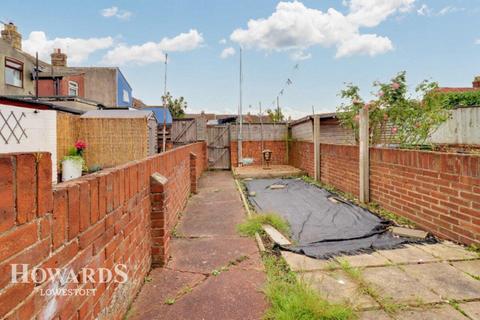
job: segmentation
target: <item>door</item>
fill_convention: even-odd
[[[228,125],[216,125],[214,126],[207,126],[208,157],[208,164],[209,168],[214,169],[230,169],[230,131]]]

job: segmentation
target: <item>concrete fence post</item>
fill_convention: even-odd
[[[151,250],[152,256],[152,266],[163,266],[168,259],[168,250],[170,237],[168,229],[168,205],[167,207],[168,196],[167,189],[168,179],[158,173],[154,173],[150,178],[151,214],[151,228],[152,246]]]
[[[368,111],[363,108],[359,112],[360,119],[359,120],[359,180],[360,178],[359,184],[360,188],[359,193],[359,199],[361,203],[369,203],[369,118]]]
[[[197,193],[197,171],[196,162],[197,156],[195,153],[191,152],[190,155],[190,190],[193,194]]]
[[[313,121],[313,133],[314,155],[314,176],[315,180],[320,181],[321,179],[321,170],[320,149],[320,117],[318,116],[314,116]]]

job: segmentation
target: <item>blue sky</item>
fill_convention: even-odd
[[[409,83],[413,86],[424,79],[432,79],[444,86],[470,86],[474,76],[480,74],[480,0],[350,0],[346,1],[306,0],[299,2],[282,2],[265,0],[159,1],[148,0],[126,1],[25,1],[4,2],[0,14],[0,20],[16,23],[24,37],[24,50],[39,51],[44,58],[55,47],[62,47],[70,57],[69,65],[118,65],[133,88],[134,96],[150,104],[160,104],[163,88],[163,52],[169,52],[168,90],[175,96],[184,96],[189,104],[189,112],[235,112],[238,105],[238,47],[243,46],[244,74],[244,109],[257,114],[259,100],[265,108],[270,107],[281,89],[286,88],[280,98],[281,106],[295,118],[311,112],[313,104],[317,112],[332,111],[342,102],[337,95],[346,82],[358,83],[367,99],[374,80],[387,80],[399,71],[406,70]],[[222,50],[232,47],[225,52],[226,57],[221,57]],[[292,84],[284,85],[290,77]]]

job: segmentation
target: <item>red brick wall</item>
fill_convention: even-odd
[[[59,82],[59,86],[60,84],[58,95],[61,96],[68,96],[68,82],[73,81],[77,83],[79,91],[78,96],[80,97],[84,97],[84,74],[76,75],[64,76]],[[54,80],[50,79],[39,79],[39,96],[55,96],[55,84]]]
[[[278,165],[282,165],[287,164],[287,159],[286,154],[287,150],[285,141],[264,141],[264,149],[268,149],[272,150],[272,159],[271,164]],[[242,141],[242,150],[243,158],[253,158],[254,160],[253,165],[262,165],[262,141]],[[237,141],[232,141],[230,145],[231,151],[231,163],[232,167],[238,166],[237,147]]]
[[[321,181],[331,185],[341,190],[358,196],[359,192],[359,166],[358,162],[359,156],[358,148],[356,146],[342,145],[321,144],[320,148],[321,158]]]
[[[168,178],[165,220],[170,221],[166,232],[168,238],[173,223],[187,201],[191,186],[190,153],[197,153],[195,177],[206,167],[205,143],[197,143],[172,150],[168,152],[57,185],[52,191],[51,180],[51,161],[49,153],[0,155],[0,318],[19,319],[41,318],[80,319],[121,319],[140,287],[150,267],[152,253],[150,175],[156,171]],[[69,283],[63,287],[58,278],[46,281],[36,286],[32,283],[11,283],[11,265],[15,264],[29,264],[29,270],[35,267],[50,268],[70,268],[77,274],[83,268],[107,268],[111,270],[118,264],[125,264],[129,279],[124,283],[109,282],[100,284],[96,275],[96,282],[84,281],[79,284]],[[49,288],[81,288],[96,289],[95,294],[90,296],[42,295],[42,291]]]
[[[302,141],[295,141],[290,143],[289,148],[289,164],[293,166],[301,169],[307,173],[309,177],[314,177],[314,145],[312,142]]]
[[[480,156],[404,150],[370,149],[371,163],[371,199],[387,209],[413,220],[420,226],[438,236],[467,244],[480,243]]]

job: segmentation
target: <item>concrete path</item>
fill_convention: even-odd
[[[281,252],[291,268],[312,285],[319,293],[330,301],[347,303],[357,309],[360,320],[413,319],[438,320],[446,319],[480,320],[480,256],[450,242],[444,242],[439,244],[409,245],[402,248],[390,250],[381,250],[368,254],[340,257],[330,261],[313,259],[289,252]],[[337,262],[341,260],[347,261],[350,266],[358,268],[360,276],[356,278],[347,272]]]
[[[249,238],[240,237],[236,231],[236,225],[245,219],[245,214],[241,199],[230,172],[217,172],[206,172],[199,181],[198,194],[192,196],[175,231],[176,236],[171,242],[171,259],[165,267],[152,270],[128,315],[128,320],[139,319],[187,319],[192,320],[209,319],[261,319],[267,307],[267,303],[261,290],[265,280],[262,263],[255,241]]]

